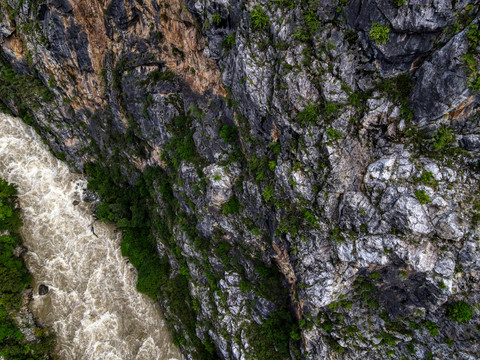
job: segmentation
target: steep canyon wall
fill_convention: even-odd
[[[473,359],[480,356],[477,305],[479,301],[478,220],[480,216],[479,181],[479,1],[414,0],[264,1],[197,0],[27,1],[2,0],[0,97],[4,106],[34,126],[59,158],[66,160],[74,171],[86,171],[105,202],[98,215],[116,222],[130,235],[122,250],[133,259],[134,247],[154,236],[155,272],[138,269],[151,282],[162,274],[155,290],[143,283],[138,288],[158,299],[174,331],[174,337],[188,358],[261,359],[269,358],[348,359],[420,358]],[[137,198],[147,198],[148,210],[138,207]],[[124,189],[131,189],[136,196],[119,196]]]

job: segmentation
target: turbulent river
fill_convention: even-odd
[[[19,200],[23,213],[24,224],[21,231],[25,245],[28,249],[26,263],[34,278],[34,296],[30,306],[34,314],[43,324],[53,327],[57,335],[57,349],[60,359],[105,359],[109,360],[152,359],[182,359],[179,351],[173,344],[165,322],[158,306],[146,296],[136,292],[136,270],[121,256],[120,247],[121,235],[113,226],[95,221],[87,203],[82,201],[82,193],[87,183],[81,176],[70,173],[66,165],[52,155],[36,133],[19,119],[0,114],[0,177],[18,185]],[[45,295],[37,294],[40,283],[49,286],[49,292]]]

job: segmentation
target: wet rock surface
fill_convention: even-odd
[[[472,359],[480,357],[477,305],[480,301],[478,247],[480,207],[478,158],[480,130],[479,95],[473,87],[465,55],[474,47],[479,15],[479,1],[392,1],[388,0],[239,2],[226,0],[148,2],[112,1],[103,5],[86,0],[75,3],[65,0],[34,6],[27,2],[12,15],[0,20],[1,63],[19,75],[15,89],[3,75],[0,82],[17,95],[1,90],[0,99],[9,109],[34,124],[58,156],[67,160],[73,170],[81,171],[91,161],[118,168],[115,179],[126,179],[133,185],[147,168],[161,168],[172,179],[171,196],[178,205],[177,222],[168,242],[158,244],[160,255],[167,257],[175,275],[187,276],[195,317],[194,325],[169,317],[177,334],[193,326],[200,343],[211,344],[212,354],[225,359],[284,357],[315,359],[350,359],[423,358]],[[292,316],[287,325],[287,352],[255,340],[266,337],[264,332],[284,311]],[[447,309],[461,299],[474,309],[473,318],[460,324],[449,317]],[[157,186],[151,190],[157,200],[159,216],[166,216],[164,190]],[[374,22],[382,25],[389,35],[385,43],[377,42],[371,32]],[[188,359],[199,357],[188,337],[179,343]],[[96,196],[85,191],[83,201],[96,202]],[[34,91],[17,91],[35,80]],[[160,298],[167,319],[171,307]],[[478,51],[473,51],[474,62],[479,69]],[[274,350],[266,356],[265,347]]]
[[[41,284],[38,289],[38,294],[42,296],[43,295],[44,295],[48,294],[49,290],[49,287],[43,284]]]

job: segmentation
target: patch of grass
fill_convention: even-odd
[[[274,187],[269,185],[269,186],[266,187],[263,193],[264,199],[268,202],[274,195]]]
[[[345,241],[345,239],[343,235],[341,235],[341,231],[339,227],[335,227],[331,232],[330,234],[330,238],[336,242],[336,243],[340,243],[344,241]]]
[[[212,23],[216,25],[217,26],[221,25],[222,19],[220,14],[213,14],[212,16],[211,14],[211,19]]]
[[[440,289],[443,290],[447,289],[447,287],[443,280],[439,281],[438,280],[437,284]]]
[[[339,109],[338,105],[337,105],[332,102],[328,101],[323,109],[323,112],[327,118],[332,119],[333,119],[338,115]]]
[[[305,221],[309,223],[312,226],[316,226],[316,225],[318,221],[314,214],[311,211],[307,210],[303,210],[302,213],[302,215]]]
[[[380,274],[377,272],[373,272],[370,274],[370,278],[374,280],[380,280],[381,278]]]

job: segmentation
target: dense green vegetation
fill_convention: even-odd
[[[468,83],[472,90],[477,93],[480,92],[480,67],[479,63],[478,58],[477,48],[480,42],[480,29],[479,25],[470,25],[468,29],[467,37],[469,41],[469,44],[467,52],[463,57],[463,60],[466,62],[469,74]]]
[[[261,5],[256,5],[252,10],[250,13],[250,19],[251,25],[253,30],[265,30],[268,26],[270,22],[270,21],[265,11],[262,7]]]
[[[423,205],[431,202],[431,200],[428,194],[423,190],[416,190],[414,194],[418,201]]]
[[[98,206],[97,214],[100,219],[112,221],[123,230],[122,254],[128,257],[138,271],[137,289],[155,299],[160,298],[165,299],[169,307],[169,313],[174,315],[169,320],[171,324],[181,323],[185,330],[185,334],[174,331],[174,337],[177,344],[194,346],[197,359],[215,359],[217,355],[209,338],[202,342],[197,336],[195,330],[197,323],[196,302],[190,295],[188,284],[189,272],[186,261],[174,241],[172,231],[175,224],[179,224],[189,237],[202,248],[206,256],[213,250],[222,260],[226,268],[242,274],[243,270],[236,259],[228,255],[232,247],[227,243],[211,244],[209,239],[200,238],[195,228],[195,220],[180,211],[178,201],[173,194],[172,183],[168,173],[159,168],[150,168],[141,176],[133,186],[121,180],[119,169],[109,169],[90,162],[85,168],[89,178],[89,188],[98,192],[104,201]],[[288,353],[291,332],[295,333],[296,325],[288,310],[288,291],[282,284],[282,276],[275,267],[266,267],[259,259],[256,265],[260,280],[255,284],[242,280],[244,291],[257,291],[259,295],[277,303],[281,300],[280,310],[269,317],[263,325],[252,324],[248,329],[247,334],[254,348],[259,351],[258,359],[283,359]],[[156,245],[156,236],[169,249],[169,253],[181,266],[180,273],[172,269],[166,256],[159,256]],[[207,275],[211,290],[218,293],[218,276],[209,268],[208,262],[203,264]],[[235,196],[223,209],[225,213],[237,213],[241,205]],[[165,216],[157,216],[154,190],[161,194]]]
[[[103,203],[97,207],[97,215],[100,219],[114,222],[123,232],[123,240],[121,246],[122,254],[129,257],[130,262],[138,269],[137,289],[154,299],[161,298],[165,299],[173,316],[169,319],[171,324],[179,323],[183,324],[185,331],[185,336],[174,331],[174,337],[177,344],[194,346],[197,359],[213,359],[217,358],[213,348],[207,345],[198,338],[195,331],[196,323],[196,313],[188,287],[188,269],[179,248],[174,245],[171,231],[174,223],[180,220],[175,216],[178,210],[178,203],[173,195],[172,186],[167,174],[161,168],[152,168],[147,170],[137,181],[135,185],[130,185],[121,175],[120,169],[115,167],[109,169],[93,163],[88,163],[84,169],[89,177],[88,187],[98,193],[102,197]],[[160,256],[157,250],[156,240],[157,236],[168,248],[172,248],[172,254],[186,271],[179,274],[173,271],[166,256]],[[156,215],[154,189],[158,190],[166,206],[165,211],[165,218]]]
[[[298,329],[292,328],[292,318],[290,312],[281,310],[271,314],[261,326],[255,323],[252,324],[248,331],[249,340],[254,349],[256,350],[255,355],[257,359],[282,360],[286,358],[290,358],[289,345],[290,338],[297,340],[301,339],[298,333]]]
[[[17,192],[15,187],[0,178],[0,232],[5,234],[0,237],[0,290],[0,357],[7,359],[30,360],[51,358],[49,354],[53,349],[54,341],[53,335],[48,335],[46,330],[40,329],[37,333],[38,340],[32,343],[27,341],[14,320],[16,311],[20,309],[23,304],[22,292],[31,283],[31,277],[22,260],[12,254],[15,247],[21,244],[21,239],[17,232],[22,223],[20,216],[20,210],[16,207],[15,198]]]
[[[26,74],[18,74],[11,68],[10,64],[6,63],[0,56],[0,98],[4,101],[12,101],[17,108],[18,116],[23,118],[26,123],[32,125],[33,123],[31,113],[32,109],[40,107],[42,102],[49,102],[53,99],[53,95],[45,85],[40,80],[37,76]]]
[[[378,23],[372,23],[371,29],[369,33],[370,36],[373,41],[378,45],[382,45],[386,44],[389,39],[390,35],[390,31],[389,26]]]
[[[468,322],[472,317],[473,313],[472,312],[471,306],[467,303],[463,301],[459,301],[449,305],[447,308],[447,316],[451,319],[455,321],[460,323],[464,322]]]
[[[391,101],[396,104],[400,105],[401,109],[401,115],[407,120],[413,120],[413,113],[409,105],[409,99],[413,86],[410,74],[406,72],[391,78],[386,78],[381,80],[377,85],[377,89],[383,94]]]

